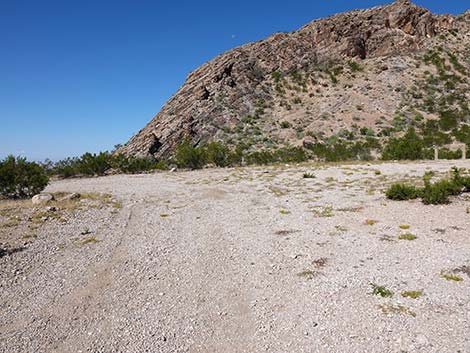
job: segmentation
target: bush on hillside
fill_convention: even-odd
[[[39,193],[47,186],[49,179],[44,168],[35,162],[28,162],[25,158],[19,157],[9,156],[0,162],[0,195],[7,198],[24,198],[31,197]]]

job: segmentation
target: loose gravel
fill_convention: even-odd
[[[120,175],[96,178],[55,181],[45,191],[83,194],[78,205],[70,210],[47,210],[45,215],[35,218],[25,202],[17,218],[0,211],[0,309],[0,352],[275,352],[470,352],[470,232],[469,195],[453,198],[450,205],[426,206],[419,201],[401,202],[387,200],[382,191],[395,180],[417,180],[429,169],[443,176],[453,165],[470,168],[468,161],[439,162],[325,165],[311,164],[159,173],[147,175]],[[392,292],[391,296],[373,295],[374,284]],[[416,299],[402,296],[403,291],[423,291]],[[403,233],[415,234],[415,240],[399,239]],[[462,281],[449,280],[447,274],[459,277]],[[312,173],[316,178],[303,178],[303,173]]]

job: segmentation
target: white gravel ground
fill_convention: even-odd
[[[223,169],[127,176],[121,175],[98,178],[56,181],[47,188],[49,192],[109,193],[122,203],[122,207],[85,208],[64,223],[49,219],[39,228],[37,238],[24,243],[24,250],[0,256],[0,352],[413,352],[470,352],[470,273],[452,271],[470,266],[470,201],[465,195],[453,199],[449,206],[425,206],[420,201],[398,202],[386,200],[382,190],[393,181],[421,176],[427,169],[445,173],[453,165],[470,168],[469,161],[343,165],[331,166],[310,165]],[[372,294],[372,283],[384,286],[393,292],[393,297],[384,298]],[[14,247],[15,229],[2,232],[1,243]],[[85,230],[99,242],[78,246]],[[424,294],[416,299],[402,297],[401,292],[419,290]],[[399,240],[397,236],[406,232],[415,233],[417,240]],[[443,272],[460,276],[464,281],[447,280],[441,276]],[[303,172],[311,172],[316,178],[302,179]],[[399,229],[399,225],[410,225],[408,230]]]

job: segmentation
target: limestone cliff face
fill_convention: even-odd
[[[259,134],[263,136],[276,136],[283,141],[290,136],[275,126],[286,116],[294,114],[294,122],[302,121],[302,114],[310,113],[310,128],[314,130],[323,128],[313,121],[323,114],[318,101],[314,100],[319,88],[325,89],[321,76],[316,83],[313,79],[304,84],[301,93],[305,98],[303,108],[295,112],[284,110],[282,102],[289,97],[277,95],[276,89],[281,92],[272,73],[282,73],[283,77],[296,72],[308,73],[316,67],[353,59],[360,63],[382,57],[395,57],[416,52],[438,35],[461,25],[453,16],[434,14],[405,0],[400,0],[388,5],[345,13],[312,22],[292,33],[277,33],[264,40],[239,47],[222,54],[202,66],[190,74],[184,84],[164,106],[160,112],[119,151],[129,155],[152,155],[158,158],[170,156],[181,139],[189,138],[195,145],[210,140],[234,140],[231,136],[246,116],[255,115],[260,119]]]

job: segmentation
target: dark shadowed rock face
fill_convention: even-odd
[[[119,151],[129,155],[152,155],[158,158],[171,156],[177,144],[184,138],[189,138],[195,145],[212,139],[224,140],[226,131],[240,123],[241,119],[255,111],[257,102],[261,101],[273,103],[275,86],[271,77],[273,72],[277,71],[286,74],[300,70],[305,70],[327,62],[347,60],[354,57],[357,61],[386,56],[394,56],[414,52],[422,47],[424,43],[444,31],[454,26],[454,17],[436,15],[407,1],[401,0],[388,5],[340,14],[324,19],[314,21],[291,33],[278,33],[264,40],[233,49],[213,59],[190,74],[185,83],[165,105],[160,112]]]

